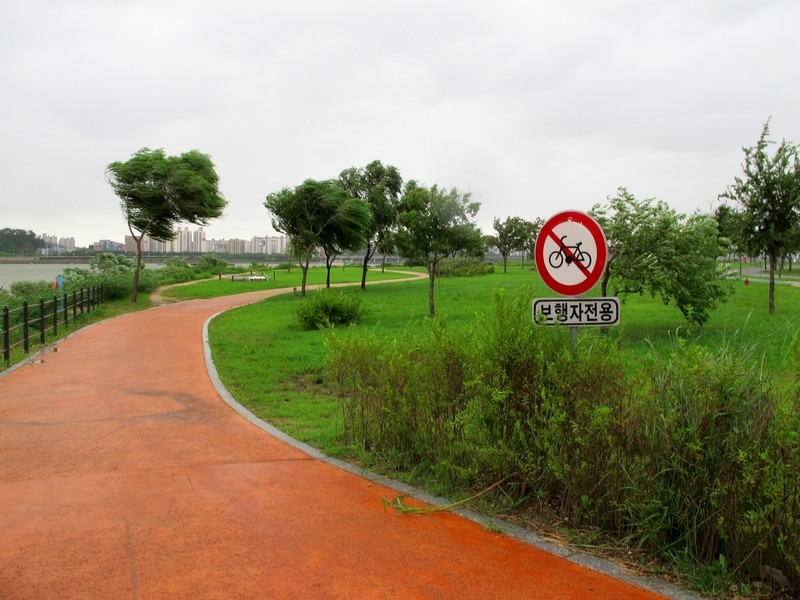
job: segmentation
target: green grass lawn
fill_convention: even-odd
[[[290,293],[220,315],[210,325],[211,346],[215,363],[223,381],[234,396],[257,415],[298,438],[333,454],[343,453],[336,443],[340,427],[337,423],[337,402],[326,393],[321,381],[322,364],[325,356],[325,333],[318,331],[303,331],[293,317],[293,309],[302,299]],[[713,312],[705,327],[690,330],[678,309],[648,296],[629,297],[622,306],[620,325],[610,329],[608,335],[617,340],[627,359],[635,365],[642,365],[653,352],[667,352],[677,336],[711,347],[724,343],[745,344],[753,346],[753,356],[772,372],[792,374],[790,348],[800,329],[800,288],[786,285],[776,286],[777,315],[770,317],[767,310],[767,286],[761,282],[745,286],[738,281],[729,301]],[[534,297],[555,297],[535,272],[518,268],[485,276],[439,280],[436,286],[437,319],[445,320],[450,327],[468,326],[479,315],[493,310],[493,296],[500,288],[509,291],[531,284]],[[343,288],[342,293],[361,295],[366,313],[357,328],[383,336],[392,337],[421,324],[428,316],[427,279],[369,287],[364,293],[358,288]],[[175,289],[186,295],[197,286],[195,293],[216,292],[212,282]],[[602,335],[598,329],[583,328],[579,335],[584,337]],[[249,282],[227,282],[227,290]],[[371,271],[368,281],[377,278]],[[354,281],[359,280],[353,268]]]
[[[269,281],[254,281],[238,280],[232,281],[230,275],[224,275],[219,279],[208,280],[182,286],[172,287],[164,291],[164,297],[180,300],[207,298],[271,289],[275,289],[300,287],[302,282],[302,273],[299,268],[295,268],[290,271],[283,270],[266,271],[269,275]],[[361,282],[362,267],[334,267],[331,272],[331,284]],[[313,267],[308,270],[307,286],[309,290],[314,290],[324,286],[326,282],[326,269],[322,267]],[[407,275],[391,271],[381,272],[377,270],[369,270],[367,277],[367,282],[407,277]],[[257,276],[261,271],[253,271]]]

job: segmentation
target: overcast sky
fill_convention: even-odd
[[[682,212],[708,211],[742,168],[742,147],[755,144],[769,116],[773,138],[800,142],[800,3],[795,0],[573,0],[546,1],[482,0],[261,0],[0,0],[0,225],[75,238],[80,246],[102,239],[123,240],[127,230],[118,202],[104,177],[107,163],[126,160],[140,147],[163,148],[171,155],[194,149],[212,155],[228,205],[225,215],[208,226],[208,238],[246,238],[273,233],[263,201],[267,194],[311,179],[335,178],[343,169],[377,160],[398,167],[404,179],[469,191],[482,206],[477,220],[487,234],[495,217],[546,218],[563,209],[587,210],[625,185],[637,198],[656,197]]]

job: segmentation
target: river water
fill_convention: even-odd
[[[68,267],[89,268],[89,264],[42,264],[38,263],[18,264],[12,264],[0,262],[0,288],[8,290],[13,282],[20,281],[46,281],[51,282]]]

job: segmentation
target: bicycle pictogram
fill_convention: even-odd
[[[565,261],[568,266],[574,262],[582,269],[588,269],[592,262],[592,257],[588,252],[581,250],[582,241],[577,242],[574,246],[565,245],[564,240],[569,236],[565,235],[560,238],[560,248],[550,253],[548,260],[550,266],[556,269],[561,267]]]

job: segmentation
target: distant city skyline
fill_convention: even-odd
[[[219,238],[209,237],[207,228],[199,227],[193,230],[186,226],[176,228],[176,235],[173,240],[162,242],[145,237],[143,241],[143,251],[159,253],[193,253],[262,254],[276,254],[286,251],[287,239],[283,234],[252,235],[248,237]],[[61,236],[33,231],[41,239],[47,243],[49,247],[69,251],[81,248],[97,251],[136,252],[136,242],[130,234],[124,236],[123,240],[101,239],[84,244],[77,243],[75,236]]]
[[[122,233],[112,234],[98,238],[91,238],[90,234],[77,231],[41,231],[33,227],[11,224],[7,226],[13,229],[21,229],[34,232],[37,236],[49,243],[69,249],[80,248],[89,248],[101,241],[113,241],[124,245],[126,237],[130,237],[130,232],[124,228]],[[243,236],[231,235],[223,235],[214,232],[213,227],[202,227],[207,239],[227,240],[234,239],[250,240],[254,237],[270,237],[284,235],[274,231],[271,227],[265,227],[266,231]],[[176,229],[180,230],[187,226],[184,225]],[[64,245],[61,241],[74,245]]]

